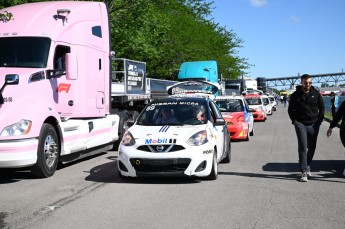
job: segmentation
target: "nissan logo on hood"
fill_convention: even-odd
[[[156,148],[157,151],[162,152],[164,150],[164,146],[162,145],[158,145]]]

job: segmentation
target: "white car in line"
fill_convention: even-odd
[[[225,121],[222,116],[215,103],[208,96],[168,96],[170,97],[156,99],[150,102],[141,113],[134,124],[125,133],[119,147],[117,164],[120,177],[167,176],[187,176],[204,177],[211,180],[217,179],[218,175],[218,165],[220,162],[229,163],[231,159],[231,147],[230,136]]]
[[[268,97],[272,104],[272,110],[275,111],[277,110],[277,101],[276,101],[274,96],[270,95]]]
[[[267,95],[261,95],[261,97],[265,106],[266,110],[266,114],[268,115],[272,115],[273,113],[273,105],[271,101],[270,100]]]

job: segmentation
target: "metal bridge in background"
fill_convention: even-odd
[[[322,84],[323,83],[327,83],[334,82],[335,86],[337,87],[339,82],[341,81],[345,81],[345,74],[343,71],[339,73],[317,74],[313,75],[311,74],[313,78],[313,84],[318,83]],[[285,86],[289,86],[290,88],[294,88],[294,86],[300,84],[300,77],[301,77],[298,73],[298,76],[289,77],[271,78],[266,78],[267,87]]]

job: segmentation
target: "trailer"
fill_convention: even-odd
[[[229,79],[224,81],[225,83],[225,94],[228,95],[241,95],[241,93],[243,90],[243,81],[240,79],[233,79],[229,80]]]
[[[118,144],[126,128],[126,123],[130,118],[134,119],[149,100],[150,96],[147,86],[146,71],[146,64],[142,62],[118,58],[114,58],[113,53],[110,49],[110,32],[107,6],[103,2],[69,1],[51,1],[22,4],[0,10],[1,15],[5,15],[0,21],[0,102],[0,168],[9,168],[30,167],[33,174],[37,177],[49,177],[54,174],[59,163],[65,163],[112,149]]]

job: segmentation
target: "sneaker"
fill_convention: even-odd
[[[301,177],[299,181],[302,182],[307,182],[308,180],[308,176],[306,172],[303,172]]]
[[[311,170],[310,172],[310,167],[308,165],[307,172],[308,177],[312,177]]]

